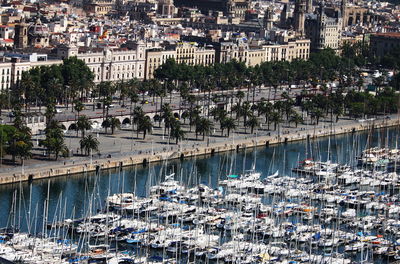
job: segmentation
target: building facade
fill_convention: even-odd
[[[315,51],[323,49],[328,48],[338,51],[339,47],[341,31],[341,17],[330,17],[325,14],[323,5],[316,14],[308,14],[306,19],[305,26],[306,37],[311,40],[311,50]]]
[[[79,49],[78,47],[60,46],[57,50],[58,58],[62,59],[75,56],[86,63],[93,73],[95,77],[93,82],[98,83],[104,81],[112,81],[134,79],[132,78],[145,79],[145,64],[146,60],[145,43],[138,43],[131,49],[111,49],[107,48],[103,49]]]
[[[154,77],[155,70],[169,59],[174,59],[178,63],[184,63],[191,66],[198,65],[202,65],[206,66],[213,65],[215,62],[216,53],[214,49],[199,47],[192,43],[182,42],[174,46],[169,46],[167,50],[159,49],[146,50],[146,67],[145,78],[150,79]]]
[[[88,13],[98,15],[100,16],[108,14],[109,12],[115,8],[115,4],[116,4],[115,0],[84,0],[83,3],[83,9]]]
[[[0,90],[4,90],[12,88],[13,85],[17,84],[22,77],[22,73],[36,67],[47,66],[62,64],[62,60],[48,60],[47,55],[29,54],[31,55],[6,54],[2,57],[2,61],[0,63]]]
[[[372,53],[376,56],[380,57],[386,55],[387,55],[394,49],[400,49],[400,33],[394,33],[390,32],[392,33],[377,33],[370,36],[370,46]]]

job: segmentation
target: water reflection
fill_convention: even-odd
[[[291,168],[295,167],[299,161],[309,158],[325,160],[355,165],[355,158],[366,146],[387,146],[394,147],[398,146],[398,128],[391,128],[374,131],[342,135],[327,138],[297,142],[242,151],[238,153],[232,152],[224,153],[209,157],[187,159],[183,161],[175,160],[157,164],[152,164],[146,167],[140,166],[125,168],[121,171],[115,170],[104,171],[97,176],[90,172],[84,175],[74,175],[50,179],[37,180],[30,184],[25,182],[9,185],[0,186],[0,227],[15,226],[25,231],[38,232],[43,232],[43,219],[47,218],[48,222],[65,218],[78,218],[96,211],[102,208],[105,196],[118,192],[134,192],[139,196],[145,196],[149,187],[163,180],[164,175],[174,172],[177,179],[188,185],[203,183],[216,187],[218,180],[224,178],[228,174],[239,174],[245,169],[250,169],[254,163],[257,170],[263,173],[263,177],[272,174],[279,169],[280,174],[293,175]],[[44,210],[48,199],[48,210]]]

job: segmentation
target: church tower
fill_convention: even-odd
[[[28,47],[28,24],[26,24],[24,19],[21,19],[20,24],[19,22],[16,26],[15,24],[14,43],[14,47],[20,49],[22,49]]]
[[[305,0],[297,0],[295,1],[294,20],[294,29],[297,35],[301,37],[303,37],[305,34],[304,29],[305,19],[306,5]]]
[[[306,11],[306,13],[312,13],[314,12],[313,7],[313,0],[307,0]]]
[[[273,10],[270,8],[272,7],[268,7],[265,12],[264,17],[264,26],[265,30],[269,31],[270,30],[272,29],[273,25]]]
[[[342,29],[345,29],[348,24],[348,19],[346,11],[346,7],[347,3],[346,0],[342,0],[341,2],[341,6],[340,10],[342,21]]]
[[[283,8],[281,12],[280,19],[280,27],[282,28],[286,28],[287,24],[287,4],[285,4],[284,3]]]

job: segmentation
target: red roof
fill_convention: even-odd
[[[37,12],[37,9],[34,7],[25,6],[23,9],[23,11],[28,12]]]
[[[386,33],[377,33],[372,36],[375,36],[383,37],[394,38],[400,38],[400,32],[390,32]]]

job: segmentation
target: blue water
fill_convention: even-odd
[[[398,128],[377,130],[372,132],[363,132],[329,137],[313,140],[261,147],[244,150],[237,153],[233,151],[206,157],[186,159],[182,161],[177,160],[143,166],[125,168],[121,171],[115,170],[104,171],[97,176],[92,173],[54,178],[50,179],[36,180],[29,184],[28,182],[0,186],[0,227],[7,227],[14,226],[33,233],[39,233],[43,231],[43,218],[48,211],[47,222],[64,218],[77,218],[95,212],[103,207],[105,197],[111,194],[119,192],[134,192],[139,196],[146,196],[149,186],[153,185],[163,179],[166,173],[176,172],[175,178],[187,185],[203,183],[216,187],[219,179],[224,179],[227,174],[239,174],[245,169],[251,169],[254,163],[256,170],[262,172],[264,178],[278,170],[282,174],[295,176],[290,170],[297,166],[298,162],[307,158],[312,158],[316,160],[329,160],[356,166],[355,157],[367,146],[387,146],[394,147],[398,146]],[[48,195],[48,210],[44,210]]]

